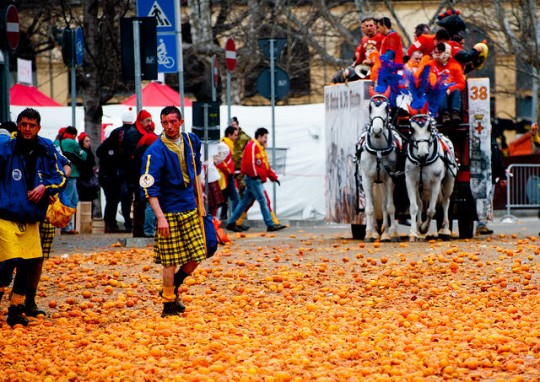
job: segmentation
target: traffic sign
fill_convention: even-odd
[[[227,69],[230,73],[234,72],[237,63],[236,54],[236,49],[234,41],[232,38],[228,38],[225,45],[225,61]]]
[[[75,53],[76,63],[78,66],[82,65],[84,57],[84,41],[82,29],[83,28],[79,27],[75,30]]]
[[[153,17],[156,19],[157,33],[166,32],[175,32],[175,14],[174,1],[168,0],[137,0],[137,17]]]
[[[213,58],[213,79],[214,87],[217,88],[219,83],[219,67],[217,57],[217,55],[214,55]]]
[[[74,31],[67,27],[62,31],[62,41],[61,48],[63,59],[64,64],[69,67],[75,66],[74,59],[74,53],[73,49],[74,45]]]
[[[263,50],[265,56],[269,59],[271,59],[271,40],[273,40],[274,60],[278,60],[280,56],[282,50],[287,42],[287,38],[276,38],[272,39],[268,38],[262,38],[258,40],[259,47]]]
[[[1,21],[5,23],[5,31],[7,42],[8,47],[14,51],[18,46],[20,38],[19,19],[18,13],[16,7],[10,4],[6,9],[5,14],[5,20]]]
[[[135,58],[134,49],[139,49],[140,59],[141,80],[148,80],[157,79],[158,58],[157,57],[157,43],[156,22],[153,17],[139,17],[137,18],[121,18],[120,30],[121,34],[122,66],[122,75],[124,81],[132,81],[136,78],[135,67]],[[133,27],[134,21],[138,23],[139,29],[138,44],[133,43],[135,39],[133,31]]]
[[[157,48],[158,68],[158,72],[163,73],[174,73],[178,72],[177,57],[177,52],[176,35],[168,33],[157,33]]]
[[[287,72],[282,69],[278,67],[275,67],[275,73],[274,77],[275,87],[274,91],[275,99],[278,100],[282,99],[288,92],[290,87],[290,81]],[[265,99],[271,100],[271,83],[270,68],[264,68],[259,74],[257,81],[257,90]]]

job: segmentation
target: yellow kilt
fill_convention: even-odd
[[[165,238],[156,231],[154,243],[154,262],[163,266],[178,265],[183,265],[194,260],[199,263],[206,259],[206,252],[197,210],[195,209],[189,211],[177,213],[166,213],[164,214],[169,224],[169,229],[170,233],[169,237]]]
[[[47,220],[43,220],[39,225],[39,231],[42,251],[44,259],[49,259],[52,246],[55,235],[55,227]]]
[[[38,227],[39,223],[18,223],[0,219],[0,262],[11,259],[17,258],[30,259],[42,257],[42,253],[40,241],[39,229]]]

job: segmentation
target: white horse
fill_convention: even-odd
[[[410,241],[418,240],[418,232],[424,235],[428,231],[431,221],[435,214],[437,203],[441,202],[443,213],[442,225],[438,233],[443,240],[450,240],[451,233],[449,226],[448,212],[450,201],[450,197],[453,191],[455,177],[457,172],[457,165],[452,142],[445,136],[437,132],[434,119],[429,115],[423,113],[410,117],[411,137],[407,147],[407,157],[405,165],[406,186],[410,204],[410,213],[412,222],[410,232]],[[423,212],[427,215],[426,221],[422,221]]]
[[[393,196],[394,186],[393,178],[396,169],[397,155],[394,135],[389,122],[389,101],[387,97],[381,94],[376,94],[371,97],[369,109],[370,115],[370,122],[358,145],[360,153],[360,170],[365,199],[366,229],[365,241],[370,242],[380,239],[384,241],[399,241]],[[377,229],[377,221],[382,219],[381,237]]]

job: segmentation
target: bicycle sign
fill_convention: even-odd
[[[158,68],[158,72],[167,73],[173,73],[178,71],[178,66],[176,60],[177,55],[176,38],[175,34],[167,34],[157,33],[157,48]]]

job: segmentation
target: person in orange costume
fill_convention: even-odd
[[[465,90],[466,82],[461,65],[456,60],[451,57],[451,46],[445,43],[438,43],[433,52],[433,58],[429,63],[432,71],[438,78],[443,79],[445,84],[449,84],[454,83],[447,90],[439,107],[439,115],[442,115],[442,125],[457,124],[461,123],[461,114],[462,92]]]

